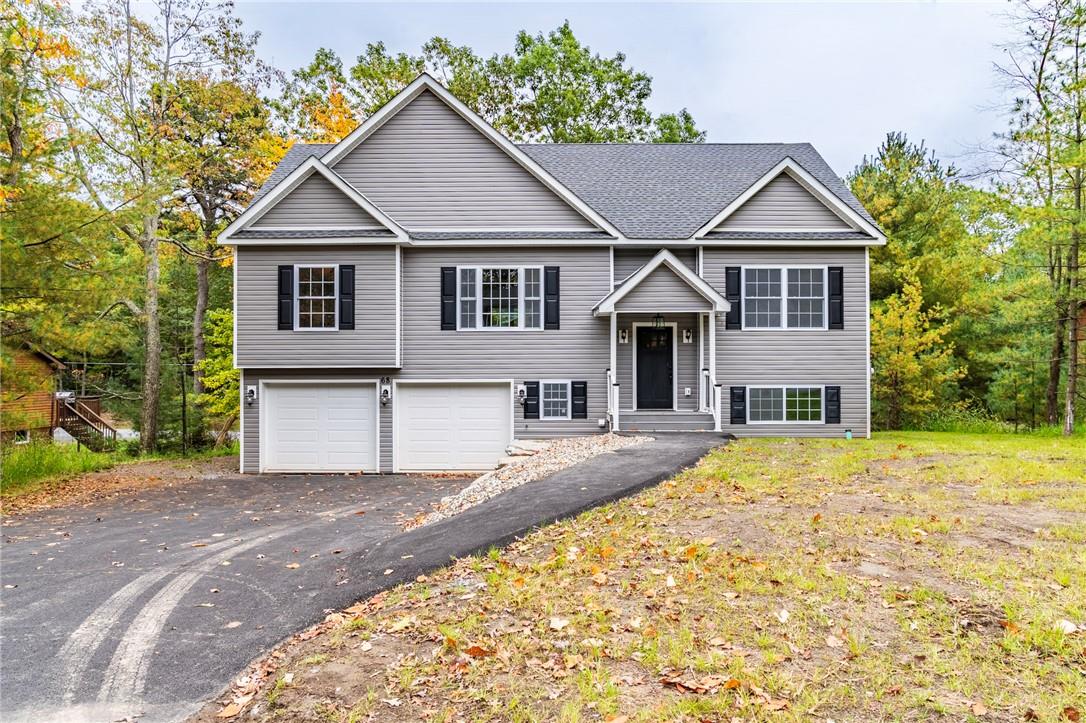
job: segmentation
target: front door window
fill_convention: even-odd
[[[636,335],[637,342],[636,355],[636,388],[638,409],[670,409],[674,408],[673,381],[674,338],[672,328],[638,327]]]

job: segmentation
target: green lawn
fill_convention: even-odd
[[[284,721],[434,720],[694,721],[1077,720],[1086,710],[1086,445],[1077,438],[898,432],[870,440],[742,440],[711,454],[696,468],[639,495],[547,528],[503,550],[466,560],[329,617],[321,632],[271,658],[263,688],[237,691],[245,720]],[[204,711],[202,720],[213,721],[217,707]]]

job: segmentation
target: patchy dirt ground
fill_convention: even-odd
[[[193,459],[168,459],[123,463],[108,469],[50,482],[39,489],[10,498],[0,500],[0,513],[7,515],[61,506],[83,506],[142,490],[180,485],[197,480],[203,480],[238,474],[238,455]]]
[[[420,721],[500,720],[631,721],[928,721],[1079,721],[1086,713],[1086,446],[1082,440],[897,433],[864,440],[747,440],[709,455],[696,469],[645,493],[540,531],[502,551],[468,559],[329,616],[324,624],[299,635],[239,676],[237,687],[197,716],[197,721]]]

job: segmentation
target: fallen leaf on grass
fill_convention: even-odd
[[[300,565],[299,563],[288,563],[285,567],[288,569],[297,569],[301,566]]]
[[[495,655],[495,651],[486,649],[476,644],[469,647],[464,651],[466,654],[474,658],[478,658],[489,657]]]
[[[551,630],[560,631],[565,628],[569,624],[569,620],[563,618],[553,617],[550,619],[549,626]]]
[[[779,711],[788,708],[789,704],[788,700],[778,699],[771,699],[766,701],[764,705],[767,711]]]
[[[782,608],[776,615],[776,617],[780,623],[787,623],[790,617],[790,614],[788,610]]]
[[[1075,708],[1071,706],[1066,706],[1061,713],[1061,718],[1072,722],[1073,723],[1078,723],[1081,719],[1080,712]]]
[[[401,618],[388,627],[388,631],[393,633],[402,631],[417,624],[417,616],[410,615]]]
[[[597,585],[602,586],[607,584],[608,579],[606,573],[600,572],[593,575],[592,578],[593,582]]]
[[[843,645],[843,641],[840,639],[832,635],[827,635],[825,641],[827,646],[833,648],[838,648]]]
[[[1055,628],[1067,635],[1075,634],[1080,629],[1078,625],[1066,619],[1061,619],[1056,623]]]
[[[970,709],[973,714],[977,716],[985,716],[989,712],[986,706],[982,702],[978,701],[971,704]]]
[[[699,694],[714,693],[721,689],[729,690],[740,687],[742,682],[734,678],[730,678],[720,675],[710,675],[695,679],[690,673],[669,673],[660,678],[660,682],[666,686],[673,687],[681,692]]]

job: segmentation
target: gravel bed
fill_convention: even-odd
[[[625,436],[608,433],[607,434],[554,439],[543,449],[530,456],[515,457],[511,463],[479,477],[458,493],[443,498],[434,511],[414,518],[405,525],[405,529],[412,529],[450,517],[504,492],[529,482],[541,479],[576,464],[601,454],[644,443],[653,440],[647,436]]]

